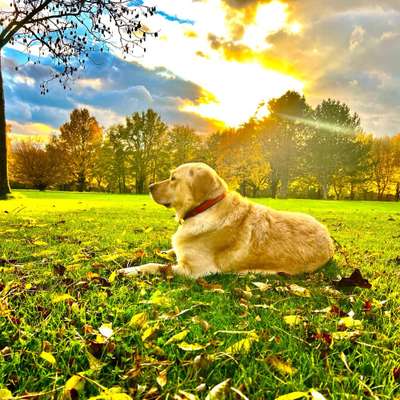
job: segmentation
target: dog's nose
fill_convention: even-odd
[[[149,190],[152,192],[154,189],[156,185],[155,183],[149,185]]]

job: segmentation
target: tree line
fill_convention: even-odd
[[[155,111],[136,112],[126,118],[124,123],[112,126],[104,130],[86,108],[73,110],[68,121],[60,127],[60,134],[52,137],[46,146],[31,140],[14,143],[9,156],[9,168],[11,172],[11,180],[14,187],[32,187],[42,190],[49,188],[84,191],[91,190],[124,193],[145,193],[149,183],[168,177],[170,170],[184,162],[203,161],[215,168],[228,182],[230,187],[247,196],[314,198],[400,200],[400,134],[390,137],[375,137],[362,131],[360,118],[345,103],[332,99],[323,100],[315,109],[308,104],[304,96],[289,90],[284,96],[268,101],[268,116],[260,120],[252,118],[240,127],[222,130],[209,135],[199,135],[189,125],[168,126]]]

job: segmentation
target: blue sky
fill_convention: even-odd
[[[67,92],[56,84],[51,86],[49,95],[40,96],[39,84],[48,76],[48,67],[28,65],[17,71],[14,67],[23,60],[24,55],[11,48],[6,48],[4,66],[7,120],[11,121],[14,133],[46,135],[57,131],[74,107],[87,107],[105,127],[122,121],[125,115],[151,107],[159,112],[168,124],[191,124],[198,132],[210,132],[224,125],[238,125],[254,113],[260,100],[268,100],[290,89],[302,91],[313,107],[326,97],[333,97],[348,103],[352,109],[360,114],[364,129],[377,135],[394,134],[400,131],[400,2],[396,0],[335,0],[293,2],[289,1],[183,0],[176,2],[156,0],[152,2],[161,11],[149,21],[152,28],[160,32],[160,38],[149,40],[147,53],[124,61],[118,52],[95,55],[96,65],[91,64]]]

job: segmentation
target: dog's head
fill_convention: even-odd
[[[218,176],[214,170],[206,164],[202,163],[187,163],[180,166],[171,172],[170,178],[150,185],[150,190],[152,198],[158,203],[168,207],[173,207],[176,211],[178,218],[182,218],[190,210],[207,200],[217,197],[227,190],[227,186],[224,180]]]

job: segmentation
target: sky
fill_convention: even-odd
[[[288,90],[295,90],[305,95],[308,102],[313,106],[330,97],[347,103],[353,111],[359,114],[365,131],[379,136],[392,135],[400,131],[400,0],[268,0],[264,1],[244,0],[144,0],[145,4],[157,6],[158,13],[146,22],[151,30],[159,32],[159,37],[147,40],[147,53],[139,52],[125,61],[117,51],[95,55],[95,60],[67,91],[56,85],[51,85],[49,94],[40,97],[39,84],[48,77],[48,66],[29,65],[14,71],[24,57],[17,48],[7,47],[4,52],[3,67],[5,82],[6,114],[14,135],[35,135],[42,138],[57,132],[58,127],[68,120],[69,114],[75,107],[87,107],[105,128],[123,121],[126,115],[151,108],[157,111],[168,124],[188,124],[201,133],[208,133],[230,126],[238,126],[253,116],[262,117],[268,112],[266,107],[258,107],[260,103],[282,95]]]

